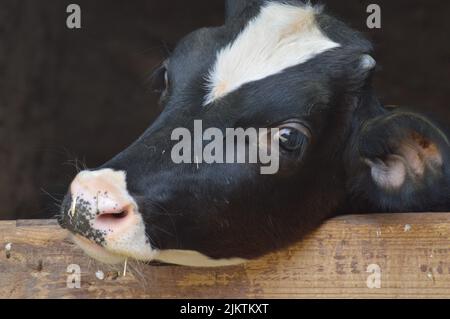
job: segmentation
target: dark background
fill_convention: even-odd
[[[32,218],[53,216],[57,211],[53,197],[61,198],[75,173],[74,160],[79,159],[79,166],[95,167],[106,161],[136,139],[158,114],[157,98],[148,87],[148,75],[167,55],[171,47],[185,34],[199,27],[223,24],[223,2],[219,0],[129,0],[0,0],[0,218]],[[375,45],[379,67],[376,84],[381,100],[387,104],[414,106],[450,119],[450,3],[445,0],[403,0],[375,1],[382,6],[382,30],[369,30],[366,26],[366,6],[374,1],[324,1],[328,10],[349,23],[353,27],[366,33]],[[82,7],[82,30],[68,30],[66,26],[66,6],[73,1]]]

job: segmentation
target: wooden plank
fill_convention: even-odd
[[[221,298],[444,298],[450,298],[450,214],[400,214],[393,215],[345,216],[330,221],[305,240],[289,249],[240,266],[216,269],[197,269],[173,266],[152,266],[130,262],[127,276],[117,276],[122,269],[100,264],[88,258],[68,240],[67,233],[59,228],[55,221],[26,221],[0,222],[0,298]],[[67,287],[67,267],[72,264],[79,265],[81,270],[81,289]],[[369,288],[367,282],[370,275],[367,271],[369,265],[377,265],[381,271],[381,288]],[[103,280],[98,279],[95,273],[100,270],[106,275]],[[9,243],[12,249],[6,250]]]

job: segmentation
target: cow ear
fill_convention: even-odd
[[[365,86],[370,85],[372,76],[376,68],[377,64],[376,60],[372,56],[368,54],[364,54],[357,56],[355,61],[350,65],[352,66],[346,69],[347,74],[349,89],[353,91],[360,91]]]
[[[444,196],[443,201],[449,202],[448,188],[450,183],[450,178],[448,165],[450,160],[449,153],[450,149],[448,137],[439,128],[426,118],[418,114],[404,111],[394,111],[364,123],[356,142],[358,162],[356,166],[360,166],[359,189],[363,188],[368,198],[372,200],[379,208],[389,210],[409,210],[420,209],[425,202],[440,196]]]
[[[361,56],[359,62],[359,66],[363,73],[367,74],[366,75],[371,73],[375,68],[377,64],[377,63],[374,58],[371,55],[365,54]]]
[[[226,11],[225,17],[226,21],[229,21],[239,16],[250,3],[255,1],[249,0],[226,0],[225,3],[225,13]]]

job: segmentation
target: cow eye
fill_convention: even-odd
[[[300,123],[288,123],[290,124],[285,124],[279,127],[279,131],[274,138],[278,141],[280,146],[285,150],[291,152],[297,151],[303,149],[308,142],[311,136],[310,129],[304,125]]]
[[[168,91],[169,87],[169,79],[167,67],[167,63],[164,63],[164,64],[154,71],[151,77],[151,87],[154,92],[163,95]]]

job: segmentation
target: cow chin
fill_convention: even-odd
[[[83,250],[85,254],[94,259],[106,264],[119,264],[125,261],[127,257],[117,254],[110,252],[106,249],[99,245],[83,237],[78,235],[73,235],[73,241]]]
[[[107,240],[104,246],[102,246],[86,238],[79,235],[73,235],[73,242],[77,245],[90,257],[103,263],[113,265],[122,263],[128,258],[145,262],[153,260],[157,252],[148,245],[144,247],[135,247],[132,243],[128,244],[125,242],[116,242]]]

